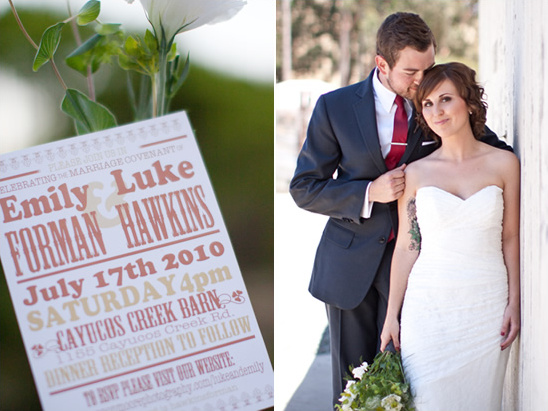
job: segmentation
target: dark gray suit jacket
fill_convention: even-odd
[[[355,308],[363,299],[375,278],[392,227],[397,233],[397,201],[387,204],[375,203],[371,217],[367,219],[360,218],[367,184],[388,171],[382,155],[377,130],[372,81],[374,69],[366,80],[325,94],[318,99],[309,124],[307,137],[298,158],[296,170],[290,185],[290,193],[299,207],[330,217],[325,228],[317,250],[309,289],[313,296],[326,303],[345,309]],[[425,140],[422,131],[417,127],[413,116],[409,129],[408,144],[400,164],[409,163],[430,154],[437,146]],[[484,141],[496,146],[510,148],[487,129]]]

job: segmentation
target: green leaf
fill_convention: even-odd
[[[78,25],[84,26],[96,20],[100,13],[100,0],[90,0],[82,7],[78,13],[77,20]]]
[[[110,63],[112,57],[120,55],[120,49],[123,39],[123,32],[117,31],[112,34],[106,36],[99,34],[95,34],[70,54],[66,59],[67,65],[81,73],[82,75],[87,76],[88,72],[88,68],[91,68],[91,72],[94,73],[99,69],[102,64]]]
[[[57,49],[60,42],[61,36],[61,31],[65,24],[66,23],[60,22],[53,26],[48,27],[44,32],[41,39],[40,44],[35,57],[33,64],[33,71],[37,72],[36,71],[51,59],[52,59]]]
[[[175,59],[177,55],[177,47],[175,43],[174,42],[172,46],[169,51],[167,57],[167,61],[171,61]]]
[[[158,49],[158,43],[156,38],[153,33],[149,30],[147,29],[145,33],[144,42],[144,44],[146,47],[147,52],[153,51],[157,51]]]
[[[131,36],[126,39],[126,41],[124,47],[125,52],[130,56],[137,56],[139,55],[140,47],[140,42],[135,38]]]
[[[102,35],[106,36],[112,34],[114,34],[120,31],[121,24],[110,23],[108,24],[101,24],[97,25],[95,29],[96,33]]]
[[[106,129],[111,128],[116,126],[116,120],[113,114],[104,106],[91,100],[85,95],[79,91],[74,89],[67,89],[61,107],[62,111],[74,119],[78,134],[85,134]]]
[[[187,77],[190,69],[190,65],[189,54],[187,54],[187,58],[185,62],[184,66],[180,64],[180,56],[177,56],[173,64],[175,67],[172,74],[172,78],[170,79],[169,90],[169,97],[172,98],[177,92],[183,84]]]
[[[66,57],[69,58],[76,56],[81,55],[92,49],[101,39],[102,36],[99,34],[95,34],[97,35],[92,36]]]
[[[125,43],[118,56],[118,60],[119,64],[123,69],[135,71],[152,76],[158,72],[158,54],[157,45],[155,39],[150,43],[150,36],[147,42],[147,37],[149,32],[148,29],[144,39],[137,35],[131,36],[127,38]]]
[[[65,63],[71,68],[77,71],[84,76],[88,76],[88,67],[92,68],[91,69],[91,73],[95,73],[99,69],[100,65],[100,61],[98,59],[94,59],[90,53],[83,54],[65,58]]]

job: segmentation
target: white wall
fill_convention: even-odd
[[[512,0],[479,0],[480,54],[480,80],[485,87],[488,97],[488,125],[501,136],[506,136],[508,142],[512,144],[521,161],[522,173],[521,232],[522,329],[520,338],[512,349],[506,384],[504,411],[531,411],[546,408],[548,403],[548,174],[548,2],[541,0],[518,1]]]

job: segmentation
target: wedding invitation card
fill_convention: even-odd
[[[200,411],[223,410],[258,410],[273,406],[273,372],[225,225],[187,116],[182,112],[34,147],[0,156],[0,254],[10,293],[43,409],[47,411],[184,410]]]

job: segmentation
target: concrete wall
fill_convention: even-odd
[[[485,87],[488,97],[488,125],[512,145],[520,159],[522,168],[521,231],[522,330],[520,338],[512,349],[506,383],[504,411],[530,411],[547,408],[548,401],[548,170],[548,2],[543,0],[516,1],[512,0],[479,0],[480,52],[480,80]]]

